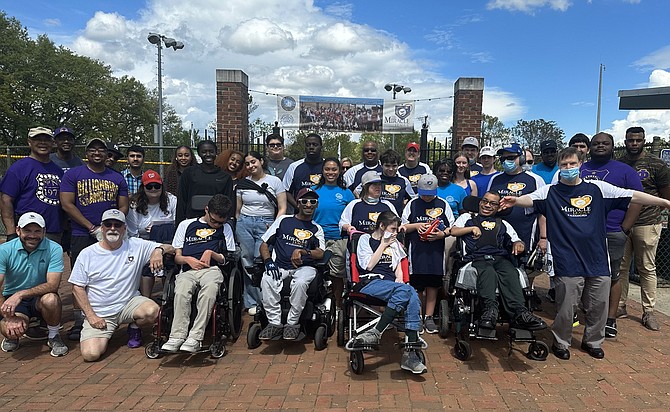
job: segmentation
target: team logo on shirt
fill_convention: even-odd
[[[368,219],[371,221],[376,223],[379,216],[380,212],[370,212],[368,215]]]
[[[37,184],[37,189],[35,194],[38,200],[50,206],[57,206],[60,204],[59,197],[61,180],[59,176],[54,174],[48,174],[40,173],[36,176]]]
[[[650,174],[648,170],[646,169],[641,169],[637,171],[637,172],[641,181],[646,179],[649,178]]]
[[[410,175],[408,178],[408,179],[412,184],[414,186],[417,184],[419,179],[420,179],[421,175],[422,174],[416,174],[414,175]]]
[[[609,172],[609,170],[596,170],[584,169],[581,173],[583,179],[588,180],[597,180],[604,181],[607,176],[608,176]]]
[[[133,260],[134,262],[135,257],[131,255],[127,257],[127,261],[125,262],[127,265],[132,264]]]
[[[507,184],[507,188],[509,191],[514,193],[522,191],[526,186],[526,184],[521,182],[515,183],[517,182],[511,182]]]
[[[496,222],[494,221],[482,221],[481,225],[483,229],[488,230],[493,230],[496,226]]]
[[[301,241],[305,241],[313,236],[312,232],[308,230],[299,229],[295,228],[293,233],[295,237]]]
[[[402,188],[398,185],[392,184],[389,184],[385,185],[385,191],[390,194],[392,195],[396,195],[401,189]]]
[[[205,239],[213,235],[216,231],[215,229],[209,228],[201,228],[196,230],[196,236],[201,237],[199,238]]]
[[[475,171],[471,170],[470,173],[471,177],[473,177],[479,174],[480,173],[479,171]]]
[[[389,246],[385,248],[383,254],[385,255],[392,256],[392,248]]]
[[[579,209],[584,209],[591,204],[593,198],[589,195],[585,195],[575,198],[571,198],[570,201],[571,205]]]
[[[318,184],[321,178],[321,174],[310,174],[309,178],[312,183],[316,185],[317,184]]]
[[[444,211],[444,209],[442,208],[433,208],[429,209],[426,209],[425,212],[426,215],[433,219],[435,219],[442,215]]]

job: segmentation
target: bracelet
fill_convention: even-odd
[[[540,236],[540,240],[546,240],[547,238],[548,237],[544,237]]]
[[[164,255],[165,253],[165,251],[163,247],[161,246],[159,246],[155,248],[155,250],[157,249],[161,250],[161,255]]]

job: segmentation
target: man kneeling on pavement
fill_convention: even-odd
[[[4,337],[0,348],[5,352],[15,351],[19,346],[19,339],[27,331],[30,318],[40,316],[45,320],[48,330],[47,344],[51,349],[50,354],[55,357],[64,356],[69,351],[59,335],[62,306],[58,291],[64,267],[62,256],[63,250],[59,244],[45,237],[46,231],[45,219],[39,214],[34,212],[27,212],[20,217],[15,231],[18,237],[0,245],[0,287],[2,291],[0,298],[0,331]]]
[[[206,327],[224,277],[217,264],[225,264],[225,257],[222,252],[235,250],[236,246],[232,228],[227,221],[232,213],[232,202],[224,195],[219,194],[212,197],[205,208],[205,216],[185,220],[180,223],[175,233],[173,244],[176,252],[175,263],[182,266],[182,272],[177,275],[175,282],[174,315],[169,340],[160,348],[165,351],[174,352],[180,350],[193,353],[200,351]],[[190,331],[188,329],[190,319],[193,296],[198,286],[200,287],[196,300],[197,312]]]
[[[315,278],[317,271],[312,265],[323,257],[325,246],[325,239],[323,229],[311,219],[318,204],[318,194],[311,189],[303,188],[295,195],[299,213],[293,216],[285,215],[276,220],[262,237],[263,242],[260,247],[260,253],[265,263],[266,272],[261,282],[263,305],[269,324],[261,331],[260,340],[268,340],[281,337],[286,340],[296,340],[300,334],[299,319],[307,301],[307,292],[311,281]],[[285,327],[281,321],[280,293],[283,287],[283,279],[292,278],[291,283],[290,309]],[[273,245],[272,255],[269,249],[269,245]]]
[[[525,307],[523,292],[519,279],[518,271],[508,258],[509,252],[505,248],[508,238],[512,243],[512,254],[518,255],[524,252],[524,245],[511,225],[505,221],[494,216],[500,207],[500,197],[497,193],[487,192],[479,202],[479,212],[475,217],[468,213],[461,214],[452,227],[451,232],[452,236],[462,236],[465,243],[466,255],[465,260],[469,260],[477,271],[477,290],[483,304],[484,310],[479,322],[479,327],[487,329],[494,329],[498,318],[498,302],[496,298],[496,288],[500,291],[503,307],[511,321],[511,327],[530,330],[539,330],[544,329],[548,326],[543,320],[533,314]]]

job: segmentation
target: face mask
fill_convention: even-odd
[[[560,170],[559,175],[560,173],[560,178],[564,179],[570,182],[574,181],[579,177],[580,171],[579,167],[574,167],[576,168],[562,169]]]
[[[475,163],[475,159],[468,159],[469,166],[470,165],[474,165]]]
[[[522,165],[522,170],[525,171],[531,171],[532,169],[532,165],[530,164],[526,164]]]
[[[385,239],[387,239],[394,235],[394,233],[387,231],[385,231],[383,237]]]
[[[505,160],[502,165],[503,167],[504,172],[509,173],[511,173],[515,171],[517,167],[516,162],[513,160]]]
[[[379,203],[380,199],[379,198],[367,197],[364,199],[366,203],[373,204],[375,204]]]

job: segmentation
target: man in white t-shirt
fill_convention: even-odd
[[[85,361],[96,361],[105,353],[109,340],[120,324],[129,322],[128,333],[129,337],[128,346],[134,348],[141,346],[141,332],[139,327],[154,324],[160,308],[153,300],[140,295],[139,286],[142,269],[145,264],[149,263],[151,270],[155,272],[163,268],[163,253],[174,253],[174,247],[136,238],[127,239],[126,217],[119,209],[109,209],[102,214],[101,237],[99,242],[82,250],[72,270],[69,280],[73,285],[73,296],[84,312],[85,318],[80,338],[81,345],[80,350]]]

